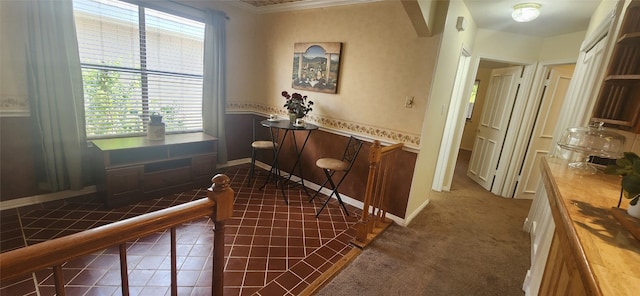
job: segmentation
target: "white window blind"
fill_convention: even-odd
[[[138,135],[145,134],[150,115],[157,112],[163,116],[167,133],[202,131],[202,101],[204,24],[199,22],[120,1],[110,0],[74,0],[74,11],[84,85],[86,129],[88,138]]]

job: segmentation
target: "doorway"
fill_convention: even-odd
[[[528,90],[534,66],[521,62],[514,62],[504,61],[482,58],[478,58],[475,63],[472,75],[468,81],[474,82],[479,79],[475,104],[469,104],[467,94],[472,91],[465,92],[464,98],[456,97],[451,100],[464,103],[457,105],[452,104],[449,108],[459,108],[462,115],[456,123],[455,127],[445,132],[454,133],[454,140],[448,145],[441,145],[440,154],[437,167],[444,166],[446,170],[440,178],[435,178],[432,188],[438,192],[437,188],[441,188],[446,191],[450,190],[456,165],[458,159],[458,155],[462,148],[463,153],[471,152],[473,144],[473,138],[482,114],[484,99],[487,93],[491,70],[494,69],[522,65],[524,70],[521,89]],[[517,113],[521,113],[524,106],[521,105],[525,100],[521,98]],[[470,88],[474,85],[466,82],[468,78],[464,78],[466,87]],[[446,153],[450,156],[448,159],[442,157]],[[522,91],[520,91],[517,97],[523,97]],[[508,139],[512,140],[513,136]],[[473,110],[469,109],[473,106]],[[437,181],[441,182],[439,185]]]
[[[492,188],[486,189],[493,193],[504,197],[531,198],[536,189],[529,185],[536,183],[537,174],[535,173],[539,159],[551,145],[548,130],[554,128],[570,82],[575,64],[571,63],[562,63],[560,64],[544,64],[540,65],[532,84],[533,86],[530,92],[524,93],[520,99],[525,98],[526,104],[520,106],[522,113],[515,118],[511,127],[520,130],[509,132],[517,135],[513,140],[516,144],[512,143],[511,150],[507,152],[506,156],[510,164],[505,166],[505,171],[501,172],[503,180],[499,188]],[[470,117],[465,123],[459,147],[452,147],[452,149],[458,148],[470,158],[478,130],[479,122],[482,117],[488,90],[491,73],[497,69],[513,68],[513,64],[505,62],[481,60],[475,78],[480,81],[473,110]],[[504,157],[506,151],[501,151],[500,157]],[[527,84],[523,78],[522,85]]]
[[[480,116],[480,121],[474,135],[473,145],[469,168],[467,174],[470,178],[487,190],[496,193],[504,182],[505,176],[504,172],[508,168],[513,149],[508,148],[506,141],[509,130],[519,127],[518,117],[513,117],[518,96],[521,100],[524,96],[520,94],[522,84],[523,66],[511,66],[492,69],[488,83],[488,89]]]
[[[453,172],[455,168],[459,151],[471,151],[473,147],[473,139],[478,128],[474,124],[482,117],[483,99],[486,95],[490,75],[486,75],[482,78],[483,73],[490,73],[492,69],[517,66],[524,66],[520,80],[520,84],[511,117],[514,118],[504,139],[504,148],[500,154],[507,159],[498,170],[501,179],[498,187],[494,185],[490,192],[505,197],[513,197],[515,186],[520,168],[524,159],[535,116],[535,111],[540,101],[529,97],[535,76],[536,80],[542,75],[539,69],[536,73],[537,65],[529,61],[509,61],[479,57],[475,64],[476,70],[473,77],[468,79],[469,83],[466,83],[470,89],[476,77],[480,80],[478,91],[481,98],[475,102],[474,109],[471,113],[471,118],[465,121],[464,117],[455,129],[458,136],[449,147],[441,147],[440,156],[447,149],[450,156],[445,175],[440,179],[443,190],[449,190],[453,179]],[[461,113],[466,114],[467,106],[463,106]],[[439,184],[434,183],[432,187],[436,188]],[[439,166],[443,159],[439,158]],[[482,80],[488,82],[483,84]]]

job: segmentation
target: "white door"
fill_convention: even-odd
[[[602,79],[601,73],[602,65],[608,42],[608,35],[607,35],[591,47],[580,53],[569,90],[561,110],[562,117],[559,118],[554,134],[554,138],[557,143],[566,128],[577,126],[583,126],[587,124],[590,118],[595,102],[599,84]],[[552,148],[555,153],[559,152],[556,145]]]
[[[557,66],[552,68],[544,85],[544,91],[532,133],[529,145],[521,172],[520,180],[518,183],[515,196],[517,198],[528,198],[532,199],[538,187],[538,183],[540,179],[540,173],[539,162],[541,157],[548,155],[553,143],[553,137],[560,113],[573,73],[574,65],[567,65],[563,66]]]
[[[523,66],[517,66],[492,70],[491,76],[478,130],[477,130],[467,175],[476,182],[486,189],[491,190],[502,148],[514,105],[523,71]]]

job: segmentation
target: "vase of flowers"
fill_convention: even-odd
[[[294,93],[290,95],[287,91],[283,91],[281,94],[286,100],[284,107],[288,110],[290,121],[295,122],[295,118],[302,118],[306,116],[312,109],[314,102],[308,99],[306,95],[302,95],[298,93]]]

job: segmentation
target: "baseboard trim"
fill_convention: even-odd
[[[362,202],[343,193],[339,193],[345,203],[355,207],[362,210],[364,206],[363,202]],[[406,220],[387,212],[386,217],[392,220],[397,224],[401,226],[405,226],[408,224]],[[314,191],[318,191],[320,185],[314,183],[307,180],[305,180],[305,187]],[[256,161],[256,166],[260,167],[267,171],[269,171],[271,167],[269,165],[259,161]],[[319,192],[328,196],[331,192],[331,190],[325,187]],[[297,176],[293,175],[291,178],[291,181],[295,182],[299,182],[302,180]],[[280,170],[281,174],[287,175],[289,173]],[[369,212],[373,209],[370,205]]]
[[[343,193],[340,193],[340,197],[342,197],[342,201],[345,203],[360,209],[364,208],[364,203]],[[398,225],[405,226],[407,225],[404,219],[390,213],[386,213],[386,217],[392,220],[398,224]],[[304,180],[304,186],[314,191],[318,191],[321,186],[308,180]],[[319,192],[328,196],[331,194],[331,190],[325,187]],[[300,177],[294,175],[290,177],[293,182],[300,182]],[[268,171],[270,166],[260,162],[260,167]],[[287,172],[279,171],[283,174],[288,174]],[[369,210],[370,211],[374,208],[370,206]],[[258,162],[255,164],[258,165]]]
[[[429,204],[430,200],[431,199],[427,199],[415,210],[409,215],[407,217],[405,220],[407,224],[408,225],[423,209]]]
[[[228,161],[227,163],[221,164],[217,164],[217,169],[231,167],[239,165],[246,164],[251,162],[251,158],[241,158],[243,159],[239,159]]]
[[[6,210],[26,206],[60,200],[84,195],[91,194],[96,192],[96,185],[91,185],[83,188],[79,190],[68,190],[51,193],[37,195],[19,198],[0,202],[0,210]]]

